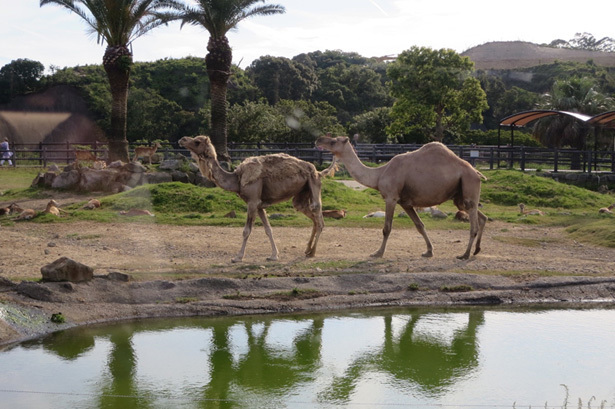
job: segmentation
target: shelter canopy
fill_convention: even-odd
[[[593,117],[574,112],[551,110],[533,110],[529,111],[525,111],[517,113],[502,119],[499,126],[522,127],[533,121],[540,119],[540,118],[557,115],[562,115],[571,117],[584,122],[589,122]],[[615,115],[614,118],[610,120],[615,120]]]

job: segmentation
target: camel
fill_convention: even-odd
[[[604,213],[610,214],[614,213],[612,211],[614,207],[615,209],[615,203],[607,207],[604,207],[599,209],[599,213]]]
[[[134,154],[132,162],[136,162],[139,157],[143,157],[147,156],[149,161],[150,166],[152,163],[152,158],[155,153],[156,153],[157,149],[162,147],[159,142],[155,142],[152,146],[147,147],[145,146],[135,147],[134,152]]]
[[[469,216],[467,212],[462,210],[458,210],[455,215],[454,218],[457,220],[464,222],[469,222]]]
[[[482,235],[487,218],[478,208],[481,185],[481,179],[486,180],[485,176],[475,169],[466,161],[459,158],[444,145],[438,142],[431,142],[415,151],[396,155],[386,164],[376,168],[370,168],[362,164],[347,137],[320,136],[316,142],[316,147],[329,151],[344,164],[349,173],[357,182],[379,191],[385,202],[385,219],[382,245],[371,257],[383,257],[392,227],[392,222],[396,204],[400,205],[410,217],[427,244],[427,250],[422,257],[433,257],[433,246],[426,232],[424,224],[413,207],[431,207],[452,199],[458,209],[468,212],[470,221],[470,238],[466,250],[458,259],[468,259],[474,242],[476,240],[474,255],[479,254]]]
[[[237,193],[247,204],[247,217],[243,232],[243,240],[239,253],[230,261],[239,263],[243,260],[247,243],[256,215],[261,219],[272,249],[271,255],[268,260],[277,262],[279,254],[265,208],[269,206],[293,198],[293,207],[304,214],[313,221],[313,228],[305,252],[306,258],[315,256],[317,243],[324,226],[321,199],[321,179],[333,172],[336,167],[335,161],[325,170],[318,172],[314,165],[286,154],[274,154],[247,158],[232,172],[224,170],[218,162],[215,149],[208,136],[197,136],[180,138],[179,145],[189,150],[196,161],[202,174],[211,180],[219,187],[225,190]]]
[[[519,203],[520,213],[523,215],[535,215],[544,216],[545,213],[542,211],[537,209],[529,210],[525,210],[525,206],[524,203]]]

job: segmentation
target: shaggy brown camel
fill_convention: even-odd
[[[335,161],[324,171],[318,172],[314,165],[285,154],[276,154],[247,158],[232,172],[225,171],[218,162],[215,149],[207,136],[185,137],[179,140],[179,145],[191,151],[192,157],[196,160],[202,175],[212,180],[219,188],[236,193],[247,203],[247,217],[243,232],[243,243],[233,262],[239,262],[243,260],[247,243],[256,215],[260,217],[272,248],[272,253],[268,260],[274,261],[278,259],[279,252],[273,237],[271,227],[265,209],[269,206],[293,198],[293,206],[313,221],[313,229],[305,253],[306,257],[314,257],[320,234],[324,227],[321,205],[321,178],[332,172],[335,167]]]
[[[468,212],[470,221],[470,239],[465,253],[457,258],[468,259],[475,239],[476,243],[474,254],[479,254],[482,235],[487,218],[478,208],[481,184],[481,179],[487,179],[466,161],[461,159],[441,143],[433,142],[425,145],[416,151],[397,155],[386,164],[376,168],[369,168],[362,164],[347,137],[338,137],[320,136],[316,142],[317,147],[331,151],[337,159],[344,163],[351,176],[361,184],[379,191],[385,201],[385,220],[382,245],[371,257],[382,257],[392,228],[392,222],[396,204],[400,205],[410,217],[426,242],[427,250],[422,256],[433,257],[433,247],[423,224],[414,207],[430,207],[452,199],[457,208]]]

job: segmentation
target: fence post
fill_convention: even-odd
[[[489,159],[490,166],[490,170],[493,170],[494,168],[494,149],[492,146],[490,149],[490,161]]]
[[[555,148],[554,153],[554,172],[556,173],[558,172],[558,168],[559,150],[556,148]]]
[[[520,162],[520,166],[522,171],[525,171],[525,162],[526,158],[525,155],[525,150],[523,144],[521,147],[521,152],[520,150],[521,155]]]

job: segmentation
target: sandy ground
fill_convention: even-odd
[[[496,221],[488,222],[483,239],[482,252],[468,261],[455,258],[463,252],[468,239],[468,230],[429,230],[436,256],[428,259],[420,257],[426,246],[414,228],[394,227],[383,259],[373,259],[368,256],[380,246],[381,228],[326,227],[321,237],[315,259],[302,256],[311,229],[274,227],[274,232],[281,254],[278,263],[265,260],[271,250],[262,227],[254,227],[243,264],[229,262],[241,245],[242,227],[184,227],[135,223],[128,219],[126,223],[106,224],[89,222],[49,223],[22,222],[0,227],[0,345],[78,325],[124,319],[164,316],[250,314],[401,305],[536,304],[615,303],[615,250],[577,243],[568,237],[563,229],[507,224]],[[21,282],[41,279],[40,268],[64,256],[94,268],[95,279],[86,283],[55,283]],[[50,323],[51,314],[61,312],[66,319],[64,324]],[[117,272],[130,275],[129,282],[110,279],[108,275]]]

